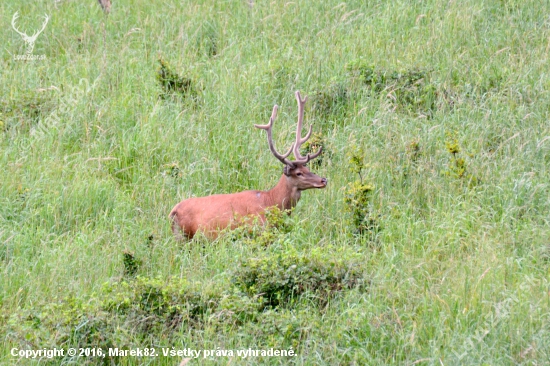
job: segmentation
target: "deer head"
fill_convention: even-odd
[[[18,30],[15,24],[16,20],[20,17],[17,11],[13,16],[12,18],[12,22],[11,23],[13,28],[17,33],[21,35],[22,39],[25,41],[27,48],[26,52],[29,56],[33,51],[35,42],[38,36],[45,28],[49,20],[49,16],[45,13],[44,20],[44,21],[40,30],[36,32],[31,36],[29,36],[25,33]]]
[[[312,124],[310,127],[308,132],[305,137],[301,137],[304,113],[304,107],[308,97],[302,98],[299,91],[296,91],[295,95],[298,103],[298,117],[295,141],[287,152],[283,154],[278,153],[274,146],[272,135],[272,131],[273,123],[277,115],[278,105],[274,106],[270,120],[267,125],[253,125],[257,128],[266,130],[267,134],[269,149],[275,157],[285,165],[283,171],[286,176],[293,176],[292,172],[297,169],[301,172],[296,171],[295,174],[304,173],[314,174],[310,172],[305,166],[306,163],[320,155],[322,151],[322,146],[315,154],[307,154],[305,157],[300,154],[300,147],[310,138],[312,131]],[[289,160],[288,157],[292,151],[296,160]],[[326,184],[326,179],[323,178],[324,182],[322,186],[310,187],[311,188],[323,188]],[[299,177],[303,175],[298,175]]]

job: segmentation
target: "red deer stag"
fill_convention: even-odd
[[[302,99],[298,90],[295,95],[298,103],[298,117],[295,142],[285,154],[278,153],[275,148],[272,137],[272,126],[277,114],[278,105],[274,106],[270,120],[267,125],[255,125],[255,127],[266,130],[269,148],[273,155],[284,164],[283,174],[275,187],[268,191],[250,190],[232,194],[220,194],[183,200],[173,208],[169,216],[172,222],[172,230],[177,238],[181,240],[180,229],[189,240],[199,231],[203,233],[210,238],[216,238],[220,230],[229,227],[234,228],[246,222],[245,218],[257,216],[265,223],[265,210],[275,206],[282,210],[288,210],[294,207],[299,200],[303,190],[314,188],[325,188],[328,180],[309,171],[305,164],[320,155],[322,149],[313,154],[308,154],[304,157],[300,153],[300,146],[311,137],[312,125],[306,136],[302,139],[301,134],[304,112],[304,108],[307,98]],[[289,161],[288,157],[292,151],[296,160]]]

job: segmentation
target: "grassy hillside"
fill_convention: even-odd
[[[0,144],[0,364],[15,364],[11,349],[141,347],[210,350],[269,349],[294,350],[296,357],[209,357],[188,364],[227,364],[372,365],[545,364],[550,358],[550,191],[550,79],[549,74],[550,4],[528,0],[290,2],[238,1],[115,1],[108,16],[95,1],[17,1],[1,1]],[[320,163],[310,168],[330,181],[326,189],[305,192],[290,219],[273,212],[273,226],[232,232],[212,242],[200,237],[188,243],[177,243],[172,237],[167,216],[174,204],[187,197],[273,187],[281,173],[281,165],[269,152],[264,132],[252,127],[267,122],[274,104],[281,105],[273,133],[280,151],[291,143],[296,119],[295,90],[309,96],[305,125],[313,123],[317,142],[326,148]],[[65,357],[18,361],[22,364],[177,364],[185,357]],[[48,13],[50,20],[32,52],[46,59],[31,61],[13,59],[25,51],[25,44],[9,23],[18,10],[17,28],[32,35]]]

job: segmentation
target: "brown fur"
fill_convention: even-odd
[[[265,217],[264,213],[266,209],[275,206],[282,210],[293,208],[300,199],[301,191],[312,188],[324,188],[328,181],[309,171],[307,167],[298,163],[294,168],[288,169],[287,175],[283,174],[275,187],[268,191],[250,190],[232,194],[219,194],[205,197],[191,198],[182,201],[173,208],[169,216],[172,221],[172,230],[178,239],[181,239],[180,229],[189,240],[199,231],[203,232],[208,238],[216,238],[220,230],[229,227],[234,228],[246,222],[245,217],[258,217],[265,223]]]

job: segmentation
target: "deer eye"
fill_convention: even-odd
[[[299,172],[295,175],[300,176],[304,175],[302,174],[304,173]]]

